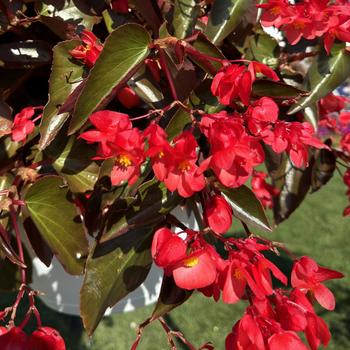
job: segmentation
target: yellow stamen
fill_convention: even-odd
[[[188,161],[184,160],[186,161],[181,162],[178,167],[179,169],[180,170],[184,172],[185,171],[187,171],[191,169],[191,165]]]
[[[119,155],[117,158],[117,162],[121,167],[125,167],[126,168],[132,165],[132,161],[130,159],[127,155]]]
[[[244,276],[241,270],[237,269],[235,269],[233,273],[233,277],[236,279],[243,279],[244,277]]]
[[[192,267],[196,266],[199,262],[199,258],[195,256],[191,257],[190,257],[184,260],[184,266],[187,267]]]
[[[270,9],[271,14],[276,15],[280,13],[280,8],[281,7],[277,6]]]
[[[163,158],[165,155],[166,154],[162,151],[160,151],[158,155],[159,159]]]
[[[304,28],[305,27],[305,23],[303,22],[296,22],[293,24],[295,29],[299,30]]]

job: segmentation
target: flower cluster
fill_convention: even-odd
[[[251,183],[252,189],[254,193],[264,207],[272,209],[273,207],[273,199],[280,193],[279,189],[274,187],[266,182],[267,174],[263,172],[259,171],[254,171],[252,177]]]
[[[13,327],[9,329],[2,327],[0,329],[0,348],[3,350],[66,350],[65,342],[57,330],[49,327],[40,327],[36,330],[29,336],[19,327]]]
[[[177,286],[187,290],[197,289],[207,296],[213,296],[216,301],[221,295],[223,302],[231,304],[243,299],[248,299],[250,304],[241,320],[236,323],[226,340],[226,349],[245,349],[252,348],[262,350],[293,349],[307,349],[296,332],[305,332],[306,338],[312,350],[318,349],[320,345],[328,345],[330,335],[327,325],[316,313],[312,305],[314,299],[327,310],[334,310],[335,302],[332,292],[321,283],[331,279],[344,277],[341,273],[320,266],[308,256],[295,260],[291,275],[291,291],[275,288],[272,276],[287,286],[288,279],[262,252],[271,250],[271,246],[255,238],[237,239],[219,237],[224,242],[227,253],[224,259],[212,245],[208,244],[203,233],[191,230],[176,234],[166,227],[156,230],[152,245],[152,255],[156,264],[164,269],[165,275],[172,275]]]
[[[344,183],[347,187],[347,191],[346,194],[348,197],[350,203],[350,169],[347,169],[347,170],[344,175],[343,179]],[[343,214],[343,216],[349,216],[350,214],[350,204],[344,209]]]
[[[324,45],[328,55],[336,39],[345,42],[350,42],[350,13],[347,1],[340,0],[334,1],[307,0],[299,2],[294,5],[290,4],[288,0],[269,0],[266,4],[256,5],[264,10],[261,20],[261,24],[266,27],[274,26],[282,30],[285,34],[290,44],[295,45],[303,38],[310,40],[314,39],[318,37],[323,37]]]

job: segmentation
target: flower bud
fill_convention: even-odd
[[[219,195],[215,195],[210,198],[205,204],[204,213],[204,217],[209,227],[215,232],[219,234],[226,233],[230,228],[232,224],[232,209],[223,196]]]
[[[6,327],[1,327],[0,336],[0,349],[3,350],[28,350],[28,338],[26,334],[22,329],[18,327],[14,327],[7,331]]]
[[[41,327],[34,331],[29,340],[29,350],[66,350],[65,342],[57,330],[49,327]]]
[[[137,94],[129,87],[125,87],[118,91],[117,96],[119,100],[124,107],[128,109],[131,109],[139,105],[141,101]]]

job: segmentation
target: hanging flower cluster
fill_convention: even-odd
[[[347,0],[327,1],[310,0],[301,2],[294,5],[290,4],[288,0],[270,0],[266,3],[257,6],[264,10],[261,20],[262,25],[266,27],[274,26],[284,32],[289,42],[293,45],[297,44],[301,38],[311,40],[319,37],[323,37],[325,49],[329,55],[335,40],[338,40],[346,42],[350,42],[350,14]]]

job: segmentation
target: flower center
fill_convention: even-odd
[[[184,266],[187,267],[192,267],[196,266],[199,262],[199,258],[195,256],[191,257],[190,257],[184,260]]]
[[[158,154],[159,159],[163,158],[165,155],[166,154],[162,151],[161,150]]]
[[[240,280],[244,278],[242,271],[238,269],[236,269],[233,273],[233,275],[235,279],[239,279]]]
[[[126,168],[132,165],[132,162],[130,158],[126,155],[118,155],[117,160],[117,164],[118,162],[119,166]]]
[[[303,29],[305,27],[305,23],[300,21],[301,22],[295,22],[294,24],[294,28],[298,30]]]
[[[280,12],[280,8],[281,7],[277,6],[275,7],[274,7],[270,9],[270,13],[274,15],[278,15]]]
[[[182,172],[187,171],[191,169],[191,166],[190,161],[189,163],[186,159],[185,161],[182,161],[178,166],[179,170],[184,171]]]

